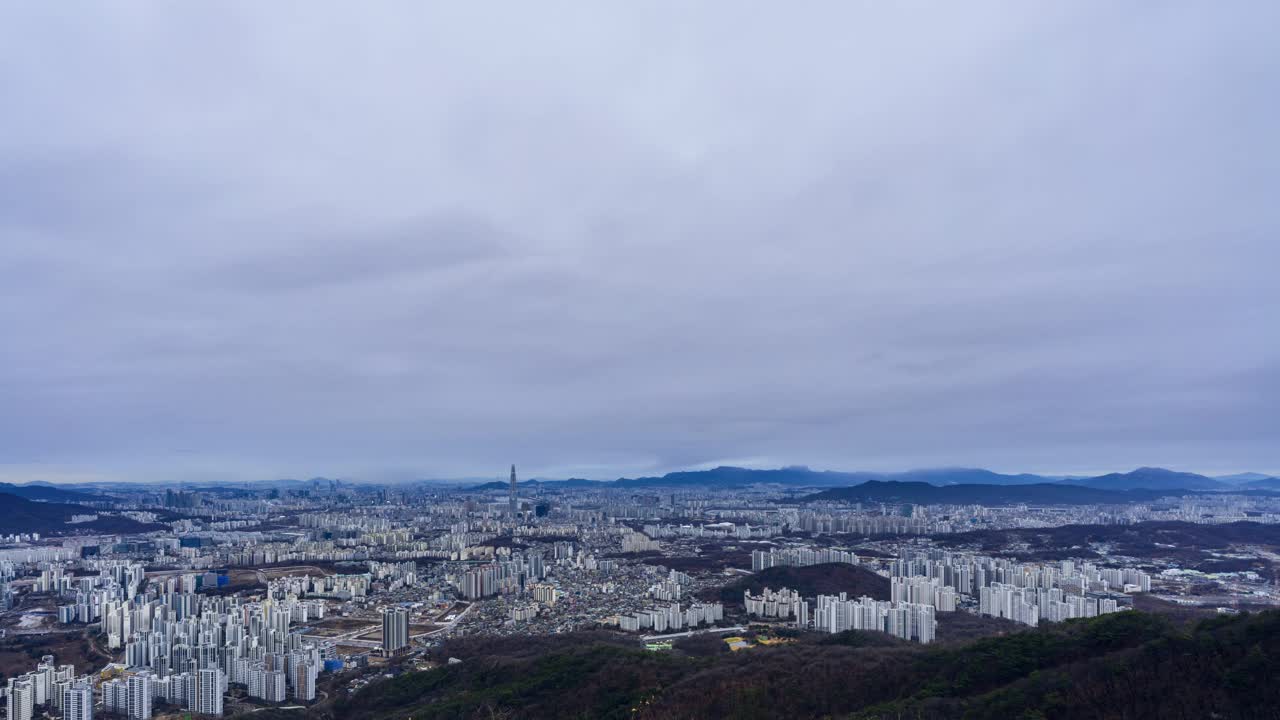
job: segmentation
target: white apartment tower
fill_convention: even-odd
[[[94,696],[92,684],[84,683],[79,683],[64,690],[62,697],[63,720],[93,720],[94,704]]]
[[[152,698],[151,679],[149,675],[138,674],[129,677],[127,681],[127,713],[130,720],[150,720],[152,713]]]
[[[221,716],[223,711],[223,694],[222,671],[216,668],[200,669],[197,674],[196,703],[193,709],[196,713],[208,715]]]
[[[35,704],[35,692],[34,683],[29,679],[10,679],[8,684],[7,711],[9,720],[32,720]]]

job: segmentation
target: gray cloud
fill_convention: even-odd
[[[276,247],[247,259],[232,260],[211,269],[209,278],[212,288],[254,293],[285,292],[311,289],[330,290],[337,286],[367,282],[387,282],[399,277],[435,274],[469,264],[499,260],[505,251],[506,237],[479,218],[445,215],[417,219],[388,228],[372,227],[327,228],[311,234],[299,234],[294,227],[244,228],[247,233],[269,233],[277,229],[283,236]]]
[[[806,8],[650,3],[632,9],[517,3],[500,12],[412,3],[359,7],[247,3],[202,7],[11,5],[0,14],[0,479],[265,477],[322,473],[372,478],[477,475],[516,461],[531,472],[606,477],[733,461],[874,469],[969,463],[1003,470],[1090,471],[1159,463],[1200,471],[1280,470],[1277,406],[1280,153],[1273,135],[1280,122],[1280,63],[1270,33],[1280,15],[1273,2],[1126,7],[1090,2],[1058,6],[971,2],[959,9],[824,3]]]

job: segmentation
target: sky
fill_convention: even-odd
[[[1004,471],[1090,473],[1157,465],[1198,472],[1280,471],[1280,49],[1280,2],[1027,2],[263,3],[6,3],[0,6],[0,481],[233,481],[321,475],[369,480],[502,476],[513,461],[524,476],[612,478],[724,464],[865,470],[974,465]]]

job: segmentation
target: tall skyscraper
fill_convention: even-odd
[[[404,608],[398,607],[396,608],[388,608],[383,611],[383,648],[385,655],[391,655],[409,646],[408,611]]]
[[[511,467],[510,480],[510,496],[509,500],[510,506],[510,511],[513,516],[517,513],[518,509],[517,486],[517,479],[515,466],[514,463]]]

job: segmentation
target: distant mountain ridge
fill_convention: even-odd
[[[679,471],[656,477],[622,478],[611,481],[596,481],[577,478],[565,480],[531,480],[518,482],[518,487],[597,487],[645,488],[687,486],[726,487],[743,487],[759,484],[773,484],[798,487],[835,487],[859,484],[873,480],[891,480],[928,482],[934,484],[967,484],[979,482],[1010,485],[1052,482],[1058,479],[1028,474],[1005,475],[982,469],[964,468],[925,469],[894,473],[822,471],[815,471],[803,466],[795,466],[776,469],[752,469],[728,466],[721,466],[709,470]],[[501,490],[509,488],[509,483],[502,481],[495,481],[470,487],[471,490]]]
[[[101,502],[109,499],[86,493],[62,489],[47,483],[37,482],[23,485],[17,485],[9,483],[0,483],[0,493],[11,495],[34,501],[81,503],[88,502]]]
[[[1233,484],[1238,487],[1250,489],[1280,490],[1280,477],[1254,472],[1248,472],[1225,476],[1219,476],[1215,479],[1220,481]]]
[[[1113,490],[1057,483],[1045,483],[1022,485],[963,484],[939,486],[921,482],[870,481],[860,485],[826,490],[798,498],[797,502],[879,502],[925,504],[971,504],[994,505],[1014,504],[1049,505],[1119,504],[1153,500],[1166,495],[1167,491],[1149,489]]]
[[[1265,474],[1253,472],[1246,472],[1229,475],[1218,476],[1214,479],[1231,484],[1242,484],[1255,481],[1273,480],[1278,478]]]
[[[1161,468],[1143,467],[1128,473],[1113,473],[1091,478],[1062,481],[1063,483],[1085,487],[1114,490],[1151,489],[1224,490],[1233,487],[1228,483],[1195,473],[1178,472]]]
[[[35,501],[5,492],[0,495],[0,529],[7,533],[40,533],[44,535],[64,534],[81,530],[112,533],[138,533],[161,529],[166,526],[155,524],[145,524],[126,517],[115,515],[99,515],[98,520],[72,525],[66,524],[73,516],[98,514],[97,510],[86,506],[64,503]]]
[[[803,466],[794,466],[775,469],[754,469],[726,466],[711,469],[673,472],[659,477],[622,478],[612,481],[596,481],[577,478],[566,480],[530,480],[519,483],[519,487],[564,488],[634,488],[639,489],[694,486],[718,488],[734,488],[762,484],[799,488],[828,488],[857,486],[869,482],[921,483],[939,487],[960,485],[1019,486],[1048,484],[1117,491],[1144,489],[1159,490],[1195,490],[1280,489],[1280,480],[1256,473],[1247,473],[1227,479],[1145,466],[1127,473],[1114,473],[1093,477],[1067,477],[1030,474],[1003,474],[980,468],[942,468],[910,470],[903,472],[861,472],[815,471]],[[470,490],[505,490],[510,486],[503,480],[471,486]]]

